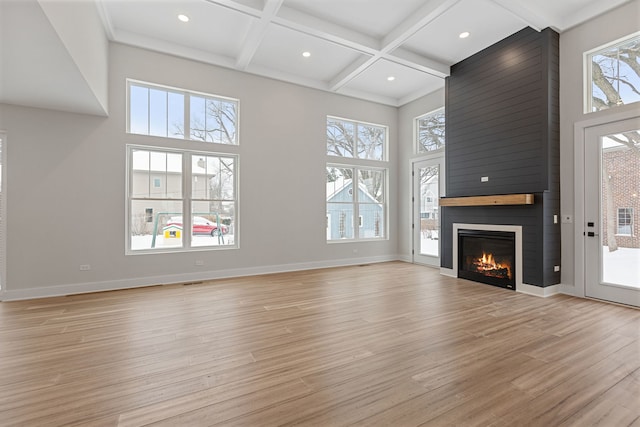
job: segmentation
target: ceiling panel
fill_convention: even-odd
[[[297,10],[324,20],[356,31],[372,37],[381,38],[385,36],[424,4],[424,0],[315,0],[284,0],[284,5]]]
[[[497,42],[503,39],[527,26],[523,20],[519,19],[511,13],[490,0],[462,0],[407,40],[402,47],[415,53],[452,65]],[[470,37],[461,40],[458,35],[464,31],[470,32]]]
[[[357,91],[355,92],[375,93],[381,96],[395,100],[397,104],[401,100],[411,96],[414,92],[418,96],[431,92],[444,87],[444,79],[386,60],[380,59],[367,69],[344,86],[343,91],[348,92]],[[394,77],[393,81],[388,80],[389,77]]]
[[[361,53],[343,46],[314,37],[277,25],[270,25],[267,30],[253,59],[251,64],[285,73],[303,76],[307,79],[313,79],[323,82],[327,82],[334,78],[339,72],[350,64],[365,56]],[[307,58],[302,56],[302,52],[308,52],[312,55]]]
[[[235,58],[243,45],[244,39],[252,23],[256,18],[222,6],[201,0],[191,0],[154,2],[137,0],[121,1],[112,1],[108,0],[104,3],[116,36],[119,31],[123,31],[133,33],[198,50],[217,54],[217,55]],[[186,23],[179,21],[177,17],[180,13],[186,15],[191,19]]]

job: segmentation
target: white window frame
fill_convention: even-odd
[[[583,85],[584,83],[583,92],[583,111],[585,114],[602,112],[600,111],[592,111],[593,86],[592,81],[592,56],[602,51],[626,44],[635,38],[640,37],[640,31],[638,31],[629,35],[592,49],[583,53]],[[632,104],[634,104],[640,101],[637,101]]]
[[[7,161],[7,137],[6,133],[0,131],[0,301],[2,300],[2,296],[6,289],[6,246],[7,226],[6,222],[7,212]]]
[[[353,147],[354,157],[350,157],[335,155],[336,154],[331,155],[327,153],[327,156],[332,159],[352,159],[356,161],[360,160],[364,161],[379,162],[388,162],[389,129],[388,126],[369,122],[359,121],[351,119],[335,116],[328,115],[326,118],[328,123],[329,120],[340,121],[353,124],[355,125],[355,135],[356,137],[354,141],[355,146]],[[385,133],[382,150],[382,159],[379,160],[356,157],[358,151],[357,143],[358,127],[360,126],[370,126],[382,128],[384,129]],[[325,124],[325,134],[326,132],[326,122]]]
[[[420,120],[429,116],[442,112],[444,115],[445,111],[445,107],[443,106],[436,109],[421,115],[414,118],[413,124],[414,144],[414,154],[419,155],[442,153],[444,152],[445,147],[444,143],[440,148],[433,150],[424,150],[422,145],[420,142],[419,128],[420,130],[419,122]]]
[[[138,135],[149,136],[157,138],[162,138],[184,140],[199,142],[205,144],[212,144],[230,146],[238,146],[239,144],[240,101],[238,99],[178,88],[130,79],[126,79],[126,132],[133,135]],[[131,86],[136,86],[156,90],[181,94],[184,98],[184,133],[182,137],[152,135],[150,133],[137,133],[131,132]],[[233,143],[225,143],[206,141],[191,138],[191,116],[190,101],[192,96],[214,101],[218,101],[235,104],[236,108],[235,126],[235,137]]]
[[[364,227],[364,220],[360,212],[360,205],[363,204],[359,199],[359,191],[353,191],[351,202],[340,202],[352,207],[353,215],[352,221],[353,227],[353,238],[329,239],[330,231],[327,234],[327,243],[332,244],[359,241],[376,241],[389,239],[389,227],[388,186],[389,177],[388,168],[363,165],[358,166],[352,163],[348,163],[327,162],[326,168],[352,169],[354,177],[351,184],[352,189],[359,184],[359,170],[368,170],[383,172],[383,211],[384,219],[383,226],[384,232],[382,236],[366,237],[362,237],[360,229]],[[325,195],[325,208],[327,208],[328,202]],[[340,226],[343,223],[339,222]]]
[[[238,223],[239,211],[238,179],[239,175],[239,155],[230,153],[182,149],[132,144],[126,144],[126,210],[125,217],[126,255],[148,254],[182,252],[238,249],[239,245]],[[131,228],[132,200],[145,200],[145,198],[136,198],[131,196],[133,167],[132,162],[132,153],[137,150],[182,154],[182,196],[179,200],[182,204],[182,218],[183,224],[182,243],[181,247],[167,247],[144,249],[131,249]],[[184,230],[192,230],[192,203],[201,199],[194,199],[192,192],[192,166],[191,159],[195,156],[217,156],[234,158],[234,198],[233,203],[235,203],[233,224],[234,228],[234,243],[215,246],[192,246],[191,232],[184,232]],[[151,198],[147,200],[155,200]]]
[[[634,209],[631,207],[622,207],[616,209],[616,231],[615,236],[623,236],[630,237],[634,235],[633,230],[634,232]],[[621,210],[629,211],[630,221],[629,225],[630,229],[630,233],[620,233],[620,214]]]

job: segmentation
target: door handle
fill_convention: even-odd
[[[587,236],[590,237],[595,237],[599,235],[594,232],[587,232]]]

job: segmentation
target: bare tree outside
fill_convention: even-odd
[[[418,152],[427,152],[437,150],[443,148],[445,144],[445,110],[443,108],[436,111],[417,118],[417,124]]]
[[[591,78],[592,82],[591,95],[591,111],[600,111],[618,106],[640,101],[640,35],[622,44],[599,51],[591,55]],[[616,251],[618,247],[616,236],[616,216],[615,207],[612,202],[613,192],[611,180],[614,178],[603,162],[603,187],[607,224],[607,244],[610,252]],[[640,156],[640,131],[633,131],[607,137],[613,141],[628,148],[630,155]]]
[[[386,127],[360,123],[328,117],[327,122],[327,154],[341,157],[371,160],[383,160],[386,135]],[[359,173],[359,181],[365,185],[370,196],[377,200],[381,197],[384,186],[384,175],[381,171],[362,168]],[[329,171],[328,182],[333,182],[340,176],[349,180],[353,180],[353,170],[349,168],[340,169],[340,173],[333,178]]]
[[[237,138],[238,106],[236,102],[213,98],[190,95],[190,108],[189,139],[199,141],[232,145],[237,144]],[[179,123],[174,123],[174,134],[185,137],[185,126]]]

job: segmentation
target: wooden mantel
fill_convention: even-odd
[[[439,206],[487,206],[510,205],[530,205],[534,204],[534,194],[508,194],[506,195],[472,196],[462,197],[444,197],[439,199]]]

